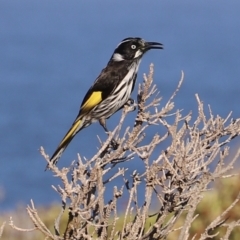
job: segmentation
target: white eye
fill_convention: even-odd
[[[131,45],[132,50],[133,49],[136,49],[136,45]]]

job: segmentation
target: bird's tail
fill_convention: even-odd
[[[77,118],[72,125],[72,126],[62,140],[58,146],[56,150],[50,159],[54,165],[56,164],[58,160],[61,156],[64,151],[67,147],[68,145],[77,133],[83,128],[83,124],[84,120],[81,118]],[[46,171],[49,168],[47,164]]]

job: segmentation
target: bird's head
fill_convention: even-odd
[[[163,49],[163,45],[161,43],[155,42],[147,42],[144,40],[140,38],[134,38],[130,37],[132,38],[126,38],[121,41],[116,48],[112,56],[112,60],[114,61],[133,60],[142,57],[144,53],[151,49]]]

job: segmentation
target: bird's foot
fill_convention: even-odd
[[[135,101],[131,98],[128,99],[128,100],[124,105],[125,108],[126,106],[127,112],[131,112],[136,110],[136,106]]]
[[[110,145],[111,143],[111,145],[113,149],[114,150],[115,150],[119,147],[119,143],[114,139],[112,139]]]
[[[134,99],[130,98],[129,98],[127,102],[125,104],[126,106],[130,106],[134,104],[135,103]]]
[[[103,151],[100,155],[100,158],[103,158],[105,154],[110,153],[111,149],[116,150],[117,150],[118,146],[119,148],[119,143],[116,143],[118,142],[114,139],[112,139],[110,143]]]

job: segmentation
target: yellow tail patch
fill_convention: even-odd
[[[59,146],[62,147],[68,140],[72,140],[70,139],[76,134],[74,134],[79,127],[81,123],[82,120],[80,119],[76,121],[70,129],[66,135],[61,142]]]
[[[88,111],[95,107],[96,105],[102,101],[102,92],[98,91],[94,92],[93,92],[81,108],[81,109],[83,112]]]

